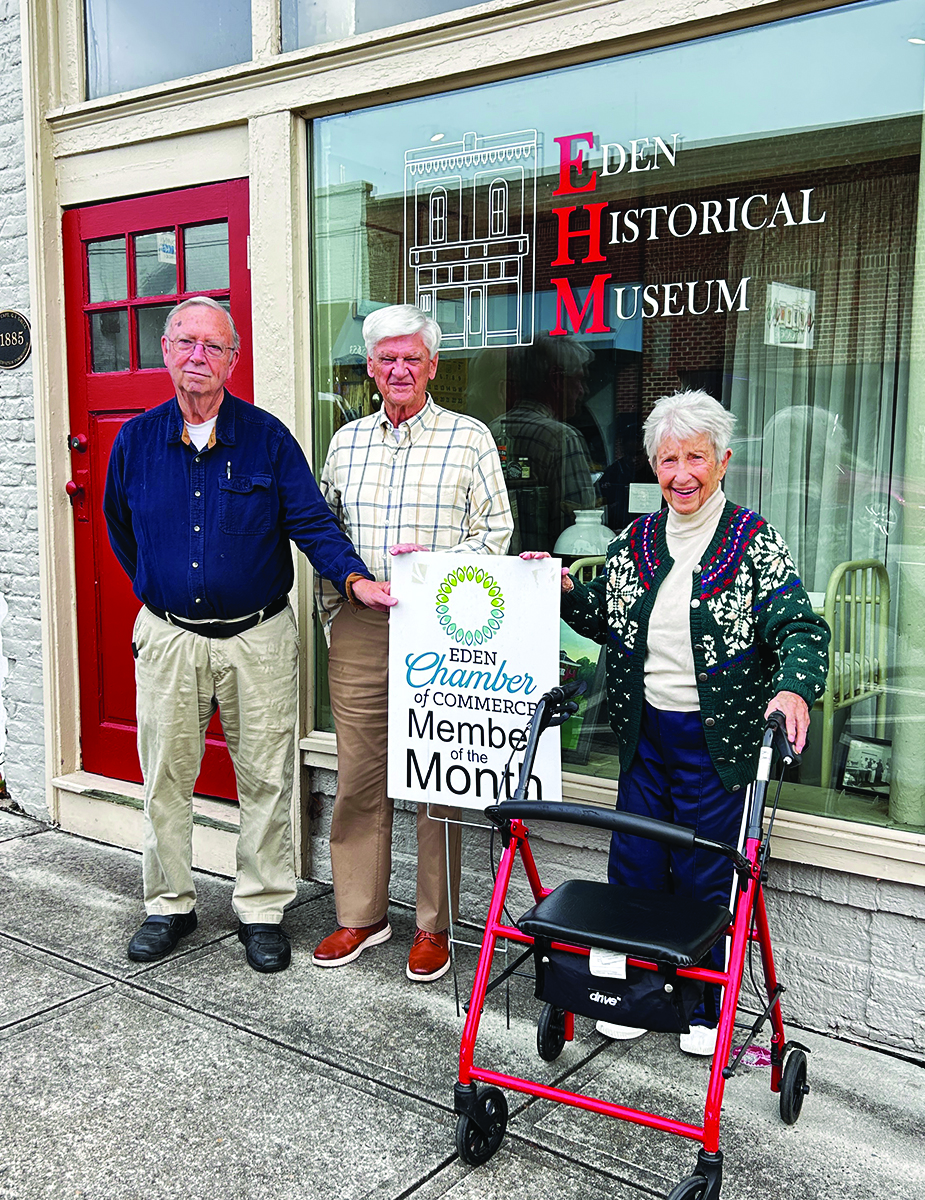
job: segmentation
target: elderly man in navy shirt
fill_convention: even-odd
[[[110,459],[104,505],[111,544],[142,605],[133,631],[139,748],[145,788],[143,876],[146,919],[128,945],[129,958],[151,962],[170,952],[197,924],[191,862],[192,798],[210,718],[218,708],[238,781],[240,824],[233,904],[249,964],[261,973],[282,970],[290,964],[290,944],[281,927],[284,907],[296,896],[290,822],[297,698],[298,645],[295,619],[287,599],[294,580],[290,540],[352,603],[384,612],[394,603],[385,584],[377,583],[335,521],[292,434],[275,417],[227,393],[224,386],[239,356],[239,339],[229,314],[209,297],[195,297],[176,306],[168,316],[161,347],[176,397],[126,423],[117,436]]]

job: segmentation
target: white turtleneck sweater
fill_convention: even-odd
[[[659,588],[650,616],[644,672],[645,700],[660,711],[691,712],[699,710],[700,705],[696,682],[690,631],[690,607],[693,572],[715,533],[726,499],[720,486],[695,513],[680,514],[669,508],[665,533],[673,566]]]

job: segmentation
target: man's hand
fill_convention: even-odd
[[[563,593],[568,593],[574,589],[574,582],[572,581],[568,567],[561,567],[561,585]],[[524,560],[539,560],[552,557],[548,552],[541,551],[526,551],[520,553],[519,557]]]
[[[411,543],[400,543],[392,546],[389,551],[390,554],[395,555],[403,554],[417,551],[428,552],[428,547],[419,544]]]
[[[391,607],[398,603],[398,599],[390,596],[390,582],[378,582],[364,577],[355,580],[352,584],[352,591],[355,598],[366,607],[374,611],[387,613]]]
[[[784,690],[772,698],[765,711],[765,718],[775,711],[779,711],[785,716],[787,737],[796,752],[801,753],[805,745],[810,721],[809,709],[804,699],[796,693]]]

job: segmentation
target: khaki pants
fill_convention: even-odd
[[[142,607],[135,624],[138,747],[144,780],[144,828],[143,861],[144,901],[148,915],[186,913],[195,906],[196,893],[192,875],[192,796],[204,749],[206,729],[217,705],[236,774],[241,810],[233,909],[243,923],[280,923],[284,908],[296,895],[290,816],[293,786],[297,693],[298,640],[293,612],[288,606],[279,616],[228,639],[212,639],[174,627]]]
[[[365,610],[355,611],[345,604],[332,622],[329,673],[330,696],[337,734],[338,780],[330,842],[337,917],[340,926],[362,927],[374,924],[387,914],[390,872],[393,804],[387,793],[388,615]],[[430,932],[440,932],[448,928],[450,917],[447,890],[446,839],[448,830],[454,914],[458,906],[461,844],[458,809],[438,806],[419,805],[417,821],[417,926]]]

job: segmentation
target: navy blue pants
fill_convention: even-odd
[[[639,745],[629,769],[619,776],[618,809],[693,828],[699,835],[734,845],[738,841],[746,789],[730,793],[717,775],[705,743],[700,712],[662,712],[645,703]],[[727,860],[706,850],[679,851],[652,840],[613,832],[607,876],[612,884],[670,893],[728,907],[734,868]],[[706,986],[703,1003],[693,1013],[692,1024],[717,1025],[719,1010],[719,988]],[[721,939],[711,956],[716,970],[724,970],[726,939]]]

